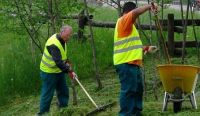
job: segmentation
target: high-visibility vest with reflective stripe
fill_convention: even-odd
[[[118,20],[115,28],[114,41],[114,53],[113,57],[114,65],[122,64],[125,63],[136,60],[142,60],[143,54],[142,55],[143,47],[143,46],[139,36],[139,34],[134,24],[132,30],[132,31],[130,35],[126,37],[120,38],[118,37],[118,33],[117,28],[118,30],[118,24],[119,20]]]
[[[67,58],[67,48],[65,43],[65,50],[63,47],[60,42],[56,37],[56,34],[54,34],[54,35],[50,37],[47,41],[45,45],[44,51],[41,61],[40,66],[40,70],[44,71],[42,72],[51,73],[58,73],[62,72],[61,69],[57,67],[55,62],[52,57],[51,54],[50,55],[47,49],[47,46],[53,45],[53,44],[58,47],[58,48],[60,51],[62,59],[64,62]]]

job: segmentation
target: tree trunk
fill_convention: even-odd
[[[121,7],[120,0],[117,0],[117,4],[118,8],[117,7],[119,17],[123,16],[122,15]]]
[[[96,49],[94,40],[92,26],[91,25],[91,21],[89,19],[89,14],[86,0],[84,0],[85,8],[87,17],[89,21],[88,20],[89,26],[89,28],[91,37],[90,41],[91,39],[91,44],[93,55],[93,62],[95,70],[95,75],[98,86],[98,89],[101,89],[102,87],[101,81],[100,81],[98,68],[96,58]]]
[[[51,30],[51,34],[54,34],[55,32],[55,22],[54,18],[53,9],[52,0],[48,0],[48,16],[50,19]]]
[[[85,19],[86,19],[84,14],[84,10],[82,10],[78,16],[78,40],[84,41],[84,34],[83,36],[84,28],[86,23]]]

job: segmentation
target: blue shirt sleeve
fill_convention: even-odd
[[[56,65],[57,66],[64,72],[68,73],[70,69],[70,66],[66,65],[65,62],[66,61],[63,61],[61,57],[61,53],[58,47],[54,45],[49,45],[51,46],[47,46],[48,53],[49,52],[52,56],[53,60],[55,61]]]

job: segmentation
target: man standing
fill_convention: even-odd
[[[121,17],[118,20],[116,24],[114,38],[114,57],[113,55],[114,64],[116,68],[116,72],[118,73],[121,85],[120,100],[120,107],[119,116],[131,116],[133,115],[140,116],[143,107],[142,105],[143,89],[143,85],[142,76],[140,68],[142,66],[143,52],[151,52],[155,50],[155,46],[151,46],[143,47],[142,43],[139,36],[138,32],[134,24],[138,16],[151,9],[157,10],[157,5],[155,8],[151,5],[147,5],[137,8],[136,9],[136,4],[132,2],[128,2],[124,4],[123,9],[123,13]]]
[[[43,54],[40,65],[40,69],[41,71],[40,73],[42,82],[42,86],[40,104],[40,111],[37,115],[41,115],[47,112],[49,112],[50,106],[54,93],[55,89],[56,90],[58,101],[58,105],[60,108],[65,107],[68,105],[69,93],[68,87],[67,86],[65,77],[65,73],[68,73],[71,78],[73,78],[77,75],[72,71],[70,64],[67,61],[67,48],[66,44],[70,38],[70,37],[72,33],[72,27],[67,25],[62,27],[59,33],[52,35],[46,42]]]

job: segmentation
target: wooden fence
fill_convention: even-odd
[[[182,19],[174,19],[174,14],[168,14],[168,18],[163,20],[160,20],[160,22],[162,25],[163,31],[167,31],[168,36],[167,37],[167,44],[170,55],[174,55],[176,47],[177,48],[182,48],[182,41],[175,41],[174,38],[174,33],[183,33],[183,24],[184,26]],[[88,19],[87,17],[84,13],[84,11],[83,11],[78,15],[62,17],[64,19],[70,19],[68,18],[77,19],[78,21],[78,26],[79,28],[77,33],[78,37],[80,40],[83,39],[84,35],[84,27],[88,25],[89,20],[91,24],[94,27],[111,28],[115,28],[116,22],[105,22],[93,20],[93,16],[91,14]],[[137,25],[136,23],[136,28],[138,28],[140,26],[142,30],[148,30],[152,29],[153,30],[157,30],[156,26],[154,25]],[[189,19],[188,21],[187,19],[187,26],[195,25],[196,26],[200,26],[200,20],[198,19],[193,20]],[[195,41],[186,41],[185,45],[187,46],[185,47],[195,47],[197,46],[197,42]],[[194,40],[196,39],[192,39],[190,40]]]

